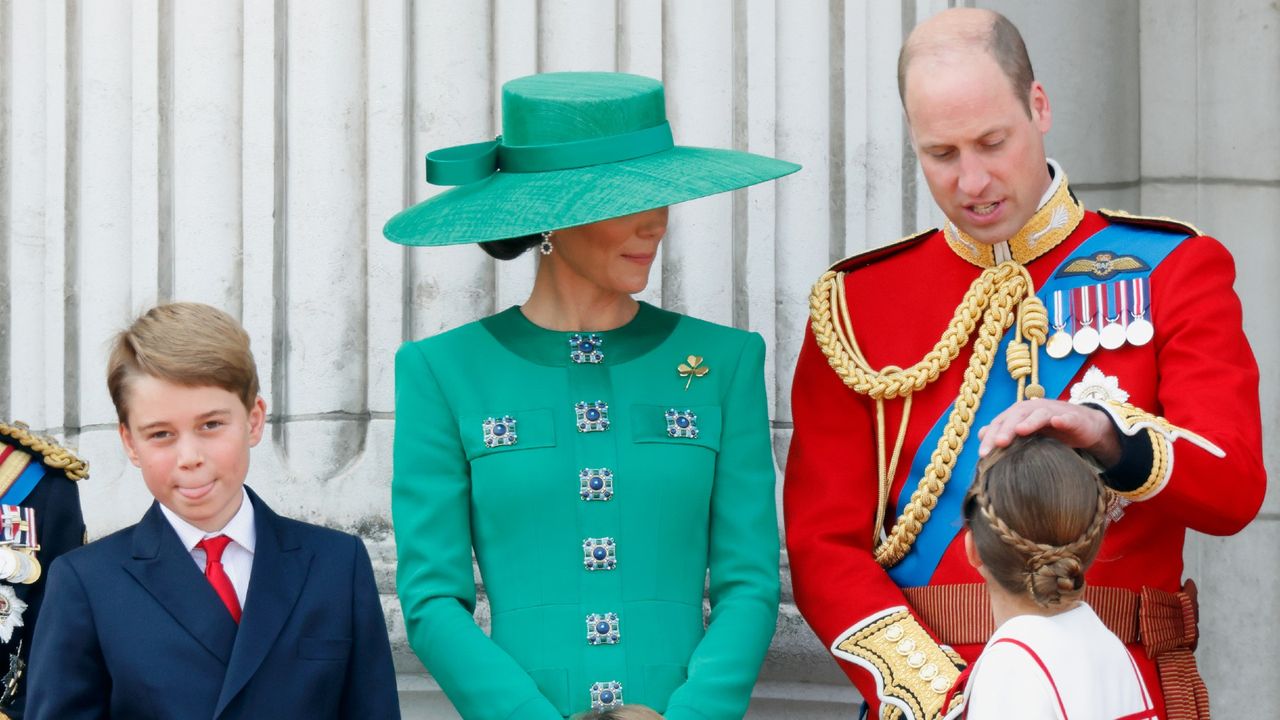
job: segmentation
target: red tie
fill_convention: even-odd
[[[205,576],[228,609],[235,622],[239,623],[241,616],[241,609],[235,589],[223,566],[221,559],[224,551],[231,539],[224,535],[217,535],[200,541],[196,547],[203,549],[207,556]]]

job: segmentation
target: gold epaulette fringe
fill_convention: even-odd
[[[41,456],[41,461],[48,467],[61,471],[72,481],[88,478],[88,464],[69,450],[61,446],[52,437],[34,435],[25,423],[15,421],[12,425],[0,422],[0,436],[14,440],[20,445]]]
[[[1185,232],[1195,236],[1203,235],[1201,230],[1189,223],[1172,218],[1161,216],[1146,216],[1133,214],[1122,210],[1099,209],[1097,213],[1110,221],[1178,232]]]

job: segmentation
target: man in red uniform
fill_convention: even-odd
[[[1219,536],[1237,532],[1256,515],[1265,489],[1256,363],[1242,331],[1231,256],[1217,241],[1180,222],[1086,211],[1071,191],[1063,168],[1045,157],[1043,137],[1052,124],[1049,99],[1033,74],[1019,33],[1006,19],[991,11],[954,8],[913,29],[900,56],[899,83],[916,153],[935,200],[948,218],[944,226],[837,263],[813,288],[811,318],[793,384],[794,429],[784,495],[787,540],[797,606],[869,703],[873,717],[937,718],[946,714],[943,698],[994,629],[979,576],[965,559],[959,510],[979,456],[1019,435],[1046,432],[1094,456],[1116,494],[1110,529],[1088,577],[1086,600],[1132,649],[1159,704],[1160,717],[1208,717],[1207,700],[1191,654],[1195,638],[1195,586],[1182,584],[1182,547],[1187,528]]]

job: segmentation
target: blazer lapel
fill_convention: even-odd
[[[158,503],[154,503],[133,532],[132,557],[123,563],[125,569],[188,632],[225,665],[230,658],[237,633],[236,624],[212,587],[200,571],[161,512]]]
[[[272,647],[289,617],[302,591],[312,556],[311,551],[302,547],[287,525],[249,489],[248,494],[254,504],[256,532],[257,536],[250,582],[240,625],[214,716],[218,717],[253,676]]]

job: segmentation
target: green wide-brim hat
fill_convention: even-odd
[[[497,140],[437,150],[427,155],[427,181],[433,184],[457,186],[396,214],[384,227],[384,236],[403,245],[432,246],[481,242],[520,237],[614,218],[741,188],[783,176],[801,169],[797,164],[746,152],[675,145],[666,117],[663,87],[656,79],[621,73],[572,72],[542,74],[518,78],[502,86],[503,133]]]

